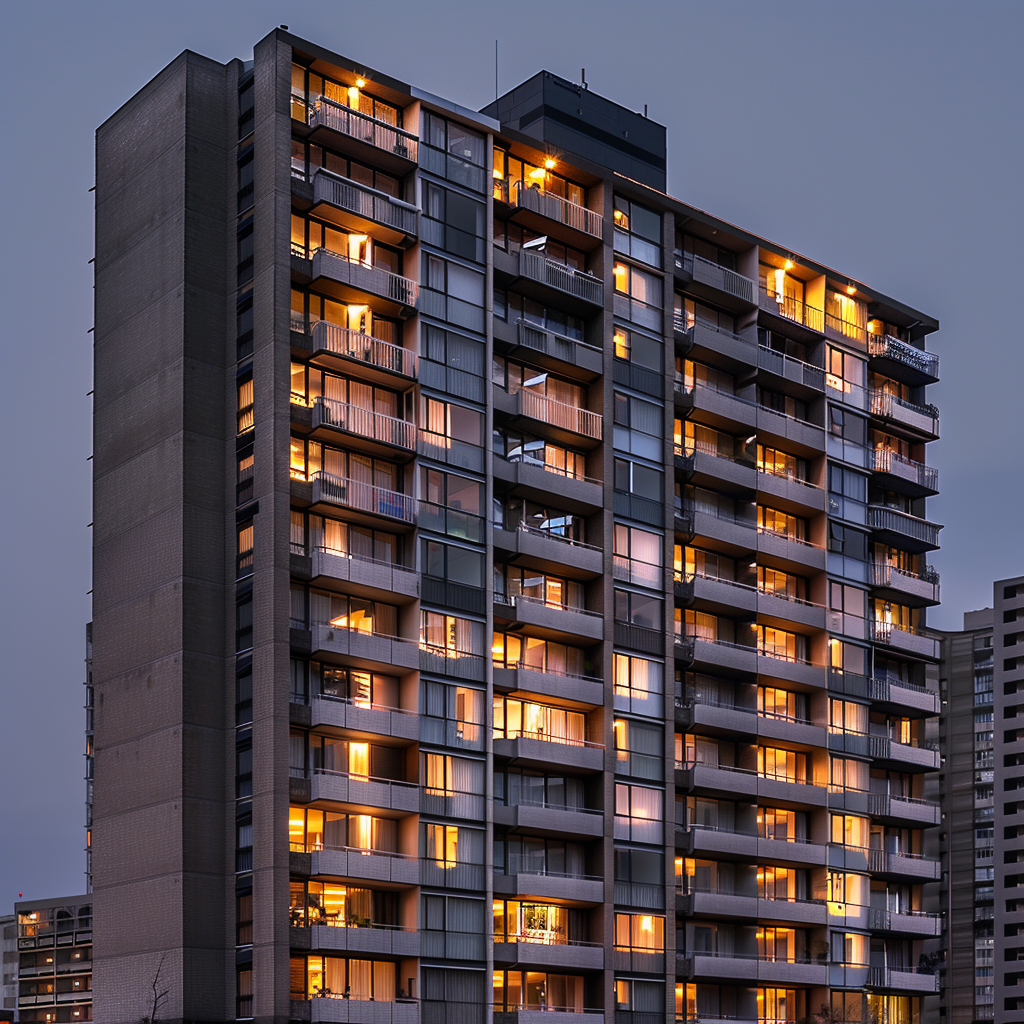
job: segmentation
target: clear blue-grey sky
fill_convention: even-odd
[[[942,415],[943,439],[929,449],[943,489],[930,514],[946,526],[935,562],[942,574],[943,607],[931,616],[934,625],[959,629],[962,611],[990,604],[992,579],[1024,572],[1024,364],[1020,306],[1023,271],[1024,5],[1020,0],[838,2],[695,0],[555,0],[543,5],[477,0],[393,0],[384,4],[204,1],[59,3],[7,0],[0,7],[0,78],[4,100],[2,286],[4,366],[0,403],[3,561],[0,655],[0,915],[15,900],[79,892],[83,885],[83,657],[90,588],[91,298],[93,131],[119,106],[186,47],[221,61],[250,57],[254,42],[282,22],[297,34],[471,108],[494,99],[494,39],[500,39],[499,85],[502,93],[543,68],[577,82],[583,66],[592,90],[649,115],[668,127],[670,193],[855,278],[941,319],[942,329],[930,344],[941,357],[942,382],[933,390]]]

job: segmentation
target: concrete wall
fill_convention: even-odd
[[[95,688],[95,802],[93,827],[96,1021],[135,1022],[151,1011],[153,977],[169,994],[159,1013],[161,1021],[234,1019],[234,943],[227,906],[225,822],[233,810],[218,784],[228,771],[225,684],[229,568],[225,556],[225,438],[233,429],[225,402],[228,270],[233,261],[233,168],[234,70],[186,51],[98,129],[96,157],[93,681]]]

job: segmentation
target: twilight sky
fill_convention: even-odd
[[[928,449],[943,492],[930,502],[930,517],[946,526],[934,561],[942,576],[943,607],[930,615],[933,626],[960,628],[962,611],[991,604],[991,580],[1024,572],[1024,358],[1020,307],[1024,266],[1024,64],[1024,4],[1018,0],[839,2],[700,0],[491,3],[480,0],[399,0],[378,4],[268,2],[53,2],[8,0],[0,6],[0,79],[4,98],[2,291],[6,372],[0,373],[2,449],[0,671],[0,916],[17,900],[75,893],[84,888],[83,662],[90,582],[91,335],[93,134],[95,127],[186,47],[218,60],[251,57],[252,45],[276,25],[475,110],[494,99],[494,39],[499,38],[499,86],[506,91],[543,68],[576,82],[583,66],[591,89],[668,126],[669,193],[938,317],[943,327],[928,346],[940,355],[942,380],[930,393],[941,411],[942,439]]]

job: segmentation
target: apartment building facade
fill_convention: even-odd
[[[941,783],[943,817],[944,907],[948,922],[945,979],[942,1001],[949,1024],[994,1020],[1010,1022],[1024,1020],[1024,999],[1018,994],[1023,976],[1016,965],[1024,956],[1018,864],[1024,856],[1024,828],[1020,827],[1016,791],[1024,785],[1024,756],[1018,738],[1024,738],[1015,721],[1024,710],[1015,702],[1024,682],[1024,576],[994,581],[992,607],[964,614],[964,630],[936,632],[942,643],[940,682],[942,697],[941,739],[944,756]]]
[[[33,900],[15,903],[17,954],[15,980],[17,999],[17,1020],[30,1024],[73,1024],[94,1019],[92,1015],[92,909],[90,895]]]
[[[98,1020],[138,1020],[158,969],[169,987],[162,1020],[528,1023],[552,1013],[627,1024],[698,1020],[918,1022],[936,1003],[940,917],[924,910],[924,889],[940,877],[926,844],[940,817],[925,788],[939,765],[924,724],[936,715],[938,642],[923,629],[939,580],[926,561],[941,529],[925,513],[938,482],[923,453],[938,432],[938,412],[925,398],[938,364],[924,346],[937,321],[873,289],[667,196],[664,128],[544,71],[478,114],[280,30],[256,44],[253,61],[222,64],[185,52],[97,131],[92,843]]]

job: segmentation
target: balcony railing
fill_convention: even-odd
[[[418,136],[320,95],[309,115],[309,123],[311,127],[323,126],[378,148],[395,154],[411,161],[417,161]]]
[[[327,426],[386,444],[411,450],[415,449],[417,431],[414,423],[352,404],[318,396],[314,403],[312,424],[314,429],[320,426]]]
[[[314,203],[326,203],[409,235],[416,235],[418,209],[414,206],[342,176],[321,169],[314,175]]]
[[[584,233],[601,238],[603,231],[603,217],[594,211],[549,192],[534,187],[526,187],[520,182],[515,182],[511,192],[510,205],[534,212],[556,222]]]
[[[938,470],[903,456],[897,452],[887,448],[876,448],[873,452],[873,468],[875,472],[886,473],[908,481],[930,491],[938,491]]]
[[[544,471],[560,477],[591,484],[602,484],[599,479],[575,473],[557,465],[526,454],[516,454],[506,457],[509,464],[520,464],[534,466]]]
[[[676,251],[674,255],[676,267],[692,275],[695,282],[719,289],[750,303],[754,303],[754,281],[712,261],[695,254]]]
[[[870,563],[870,585],[874,587],[889,587],[894,585],[898,586],[901,579],[918,581],[938,587],[940,580],[939,573],[929,566],[917,573],[897,567],[888,563]]]
[[[803,325],[816,332],[823,333],[824,329],[824,310],[807,305],[802,301],[792,297],[788,297],[762,285],[759,290],[759,304],[762,309]]]
[[[819,391],[825,391],[825,370],[816,366],[759,344],[758,349],[758,367],[762,369]]]
[[[577,364],[577,352],[581,350],[589,355],[596,357],[601,355],[600,349],[580,341],[562,336],[555,332],[521,318],[516,321],[519,345],[572,364]]]
[[[522,388],[514,393],[520,415],[541,421],[552,426],[599,440],[602,436],[602,416],[595,412],[552,399],[527,389]]]
[[[322,247],[313,252],[313,277],[321,276],[385,298],[408,307],[415,307],[418,295],[418,285],[416,281],[359,261],[350,259],[347,255],[336,253]]]
[[[938,547],[938,536],[941,526],[934,524],[905,512],[883,506],[868,506],[868,525],[871,530],[895,534],[903,538],[918,542],[927,547],[933,548]]]
[[[538,253],[530,251],[520,251],[520,275],[548,286],[564,293],[597,305],[604,305],[604,285],[600,278],[575,269]]]
[[[411,523],[415,521],[415,501],[411,496],[350,478],[338,477],[319,470],[311,476],[314,503],[318,500],[396,519]]]
[[[913,403],[889,392],[875,389],[870,392],[871,414],[877,417],[896,421],[904,425],[926,430],[933,435],[938,435],[939,419],[939,409],[933,404],[919,404]]]
[[[909,344],[889,335],[868,334],[868,353],[871,357],[891,359],[908,367],[927,377],[934,379],[938,379],[938,356]]]
[[[363,362],[379,369],[409,377],[416,376],[417,361],[416,353],[393,343],[326,321],[321,320],[315,323],[312,329],[314,348],[341,357]],[[298,329],[293,323],[293,330]]]

